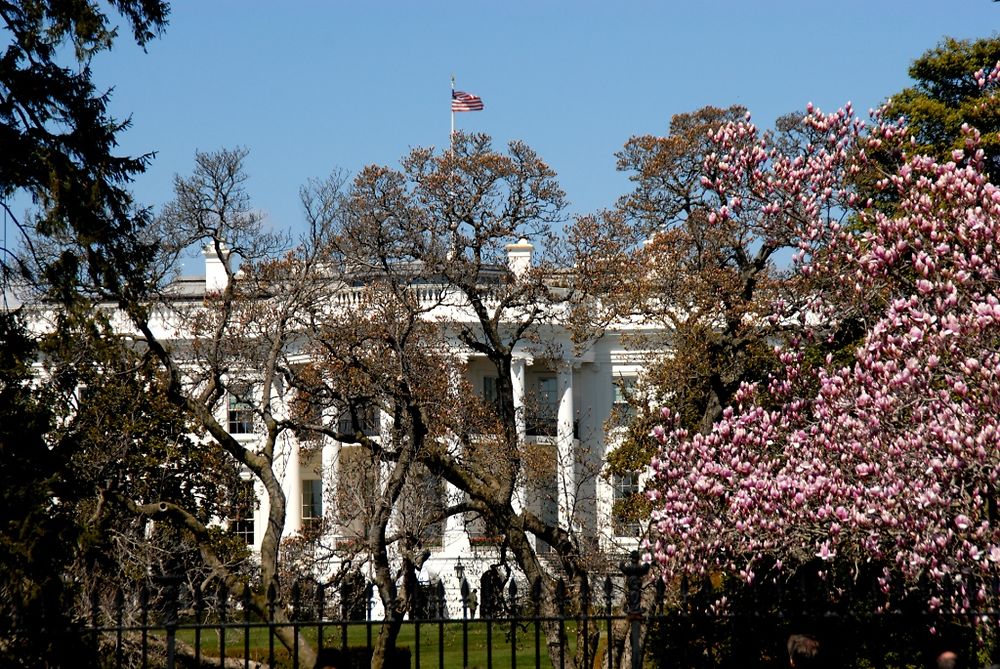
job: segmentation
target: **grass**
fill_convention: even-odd
[[[513,667],[510,624],[492,624],[492,659],[488,650],[488,631],[485,622],[468,622],[466,639],[467,665],[463,665],[463,628],[461,622],[449,622],[444,625],[443,635],[439,637],[439,626],[430,622],[419,625],[419,666],[423,669],[454,668],[487,668],[491,658],[492,666],[498,669]],[[270,654],[268,626],[244,626],[231,623],[225,630],[226,658],[243,658],[248,647],[250,659],[267,662]],[[517,628],[516,668],[530,669],[536,666],[535,653],[535,628],[533,622]],[[396,646],[410,650],[410,669],[418,669],[416,625],[404,622]],[[198,643],[202,656],[219,657],[220,636],[219,629],[203,628]],[[364,623],[347,624],[347,647],[363,648],[368,645],[368,630]],[[342,647],[344,627],[340,623],[322,624],[323,646]],[[291,654],[274,635],[274,655],[277,666],[292,667]],[[302,636],[315,648],[321,627],[315,623],[300,625]],[[196,640],[195,629],[181,627],[177,633],[178,639],[194,647]],[[543,631],[539,640],[540,666],[550,667]],[[571,642],[566,651],[568,658],[574,650],[575,626],[567,622],[567,636]],[[375,643],[379,630],[379,622],[371,625],[371,644]]]

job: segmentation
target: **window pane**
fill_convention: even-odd
[[[635,395],[637,380],[634,376],[622,376],[614,379],[613,386],[614,393],[612,415],[612,427],[624,427],[631,423],[636,416]]]
[[[367,436],[378,436],[380,432],[379,417],[379,410],[377,406],[369,404],[357,410],[357,414],[359,426],[362,433]],[[340,415],[338,419],[338,432],[345,433],[354,433],[355,429],[349,409],[345,409]]]
[[[614,497],[613,526],[616,535],[635,537],[639,536],[642,530],[641,525],[635,517],[632,505],[641,494],[639,476],[637,472],[613,475],[612,482]]]
[[[528,400],[528,420],[527,429],[529,435],[548,436],[557,436],[558,398],[557,381],[554,376],[539,377]]]
[[[234,384],[229,388],[228,405],[228,415],[229,433],[234,434],[253,434],[253,406],[250,400],[252,389],[249,385],[241,384]]]
[[[322,520],[322,481],[318,479],[308,479],[302,481],[302,517],[303,527],[308,529],[318,527]]]
[[[235,535],[242,538],[247,545],[252,545],[254,541],[254,511],[257,506],[252,481],[242,481],[236,490],[237,497],[234,506],[234,515],[229,521],[229,529]]]

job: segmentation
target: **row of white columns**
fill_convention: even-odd
[[[566,529],[575,529],[578,480],[578,457],[574,433],[575,413],[573,394],[573,364],[564,360],[557,368],[557,394],[558,400],[556,444],[558,519],[560,526]],[[297,439],[288,439],[283,450],[286,458],[283,475],[283,486],[286,496],[286,529],[290,534],[302,531],[302,455]],[[527,438],[526,403],[527,393],[527,368],[532,359],[517,356],[512,362],[511,371],[518,440],[523,444]],[[334,498],[337,479],[339,445],[325,442],[321,454],[322,490],[325,514],[330,511],[327,507]],[[450,517],[446,524],[446,536],[463,536],[464,520],[460,517]],[[516,511],[523,504],[524,491],[519,491],[514,500]],[[449,484],[449,498],[457,493]],[[266,518],[266,507],[262,504],[261,513]]]

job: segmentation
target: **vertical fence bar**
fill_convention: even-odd
[[[277,592],[273,581],[268,587],[266,595],[267,599],[267,607],[268,651],[268,664],[273,667],[275,663],[275,653],[274,636],[275,632],[274,619]]]
[[[227,610],[229,594],[229,589],[224,580],[220,585],[219,590],[219,618],[220,626],[219,641],[220,667],[225,667],[226,655],[226,636]]]
[[[175,669],[176,637],[179,608],[179,585],[182,578],[172,570],[161,578],[165,585],[164,592],[165,607],[164,616],[164,623],[166,631],[166,665],[167,669]]]
[[[141,665],[142,669],[147,669],[148,665],[148,636],[149,614],[149,589],[147,583],[143,583],[140,589],[140,622],[142,627],[141,638]]]
[[[370,654],[372,650],[372,600],[374,589],[373,584],[369,582],[366,585],[364,592],[366,603],[366,647]]]
[[[421,660],[420,656],[421,652],[421,631],[420,626],[421,624],[418,616],[418,618],[414,620],[414,633],[415,637],[414,646],[415,646],[414,661],[415,669],[419,669]]]
[[[585,573],[581,576],[580,593],[582,624],[583,634],[582,638],[584,643],[583,650],[583,666],[589,668],[591,667],[589,651],[589,616],[590,598],[589,581]]]
[[[244,627],[243,631],[244,641],[244,669],[249,669],[250,649],[250,638],[252,630],[251,625],[251,592],[249,584],[245,584],[243,589],[242,598],[242,604],[244,616]]]
[[[556,601],[558,620],[559,642],[559,669],[565,669],[565,659],[567,640],[565,632],[565,613],[566,587],[564,579],[561,576],[556,583],[555,595]]]
[[[91,625],[93,644],[93,651],[94,657],[100,657],[100,643],[99,620],[99,596],[96,584],[90,594],[90,611]]]
[[[511,640],[511,669],[517,669],[517,631],[520,618],[516,580],[517,579],[511,578],[509,589],[511,628],[510,636]]]
[[[195,624],[194,637],[195,666],[201,666],[201,635],[202,629],[204,604],[203,595],[200,584],[196,582],[194,586],[194,617]]]
[[[430,596],[430,589],[418,583],[416,585],[416,592],[411,600],[414,606],[410,610],[410,622],[413,623],[413,649],[414,669],[420,669],[420,621],[424,618],[430,618],[432,604]]]
[[[365,585],[365,646],[368,650],[369,658],[371,657],[372,647],[372,597],[375,593],[375,586],[370,583]]]
[[[643,611],[641,598],[642,578],[648,570],[648,565],[640,564],[638,551],[632,551],[630,562],[621,564],[621,570],[626,578],[626,592],[627,614],[630,625],[631,657],[631,669],[641,669],[642,661],[641,627],[643,619]]]
[[[606,624],[606,651],[608,662],[608,669],[614,669],[614,663],[615,645],[613,633],[612,604],[613,606],[613,583],[610,575],[605,577],[604,586]]]
[[[293,660],[293,668],[298,669],[299,663],[298,622],[300,621],[301,607],[301,591],[299,579],[293,583],[291,594],[292,600],[292,616],[293,648],[292,652]]]
[[[316,590],[316,618],[318,622],[317,631],[317,643],[318,649],[324,648],[324,626],[323,622],[325,617],[325,595],[326,585],[323,583],[318,583]]]
[[[467,580],[463,576],[460,586],[460,592],[462,608],[462,639],[463,661],[463,669],[468,669],[468,609],[469,587]]]
[[[480,606],[481,616],[484,619],[486,627],[486,635],[487,669],[492,669],[492,622],[499,598],[493,590],[497,587],[496,580],[492,576],[492,570],[488,575],[481,583],[482,592],[480,593],[482,601]]]
[[[541,610],[540,612],[542,590],[541,577],[537,577],[532,584],[531,590],[534,603],[534,617],[535,669],[541,669]]]
[[[444,669],[444,632],[446,608],[446,593],[443,581],[439,580],[437,585],[438,603],[438,645],[439,669]]]
[[[346,653],[348,644],[348,624],[347,622],[350,618],[352,608],[345,591],[343,584],[340,589],[340,599],[341,621],[340,627],[341,633],[341,650]]]
[[[114,604],[116,629],[115,658],[115,666],[119,668],[123,666],[123,643],[124,621],[124,591],[119,587],[116,593]]]
[[[680,590],[681,598],[680,619],[678,625],[683,624],[685,633],[694,627],[690,624],[688,600],[689,602],[689,581],[687,575],[683,574],[681,579]],[[681,660],[686,663],[689,652],[689,644],[683,644],[681,652]]]

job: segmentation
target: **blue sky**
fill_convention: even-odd
[[[308,180],[340,168],[352,173],[369,163],[394,165],[412,146],[445,146],[448,140],[450,75],[456,75],[458,88],[482,96],[486,111],[455,115],[458,128],[490,133],[498,146],[519,138],[533,147],[558,173],[575,215],[611,206],[629,184],[616,170],[614,154],[632,134],[665,134],[671,116],[707,105],[749,107],[758,125],[770,126],[778,115],[804,107],[809,100],[830,111],[850,100],[863,112],[908,84],[908,63],[947,35],[962,38],[988,37],[1000,26],[1000,4],[987,0],[841,1],[564,2],[528,1],[298,2],[266,3],[249,0],[175,1],[168,31],[144,52],[125,43],[92,64],[101,86],[113,86],[112,111],[119,116],[132,115],[133,127],[121,138],[124,152],[157,152],[152,168],[134,184],[139,200],[158,208],[170,198],[172,176],[190,172],[194,151],[243,146],[251,150],[247,164],[251,197],[273,227],[298,231],[302,223],[297,190]]]

